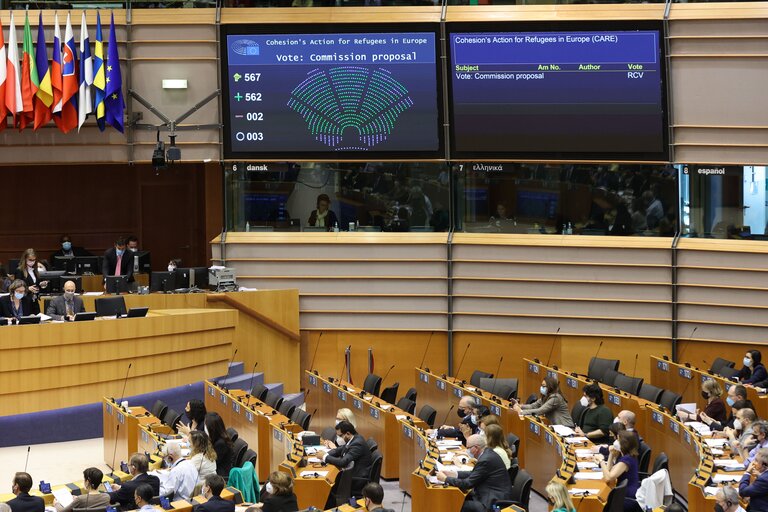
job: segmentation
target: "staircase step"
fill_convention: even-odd
[[[229,378],[242,375],[244,372],[244,363],[240,361],[235,361],[229,365],[229,372],[216,378],[216,380],[220,379]]]
[[[283,395],[283,384],[281,383],[268,383],[264,385],[269,389],[270,392],[276,393],[281,396]]]
[[[298,407],[299,407],[303,404],[305,400],[304,393],[300,392],[301,393],[291,393],[283,395],[284,403],[290,403]]]
[[[220,380],[219,384],[229,389],[236,389],[243,390],[250,393],[251,382],[252,380],[254,386],[257,384],[263,383],[264,378],[263,373],[249,374],[251,373],[235,376],[231,376],[228,378]]]

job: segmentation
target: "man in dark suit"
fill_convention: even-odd
[[[44,512],[45,508],[45,504],[43,498],[35,496],[30,496],[29,492],[33,483],[32,478],[27,472],[17,472],[12,482],[12,492],[17,497],[7,502],[13,512]]]
[[[133,283],[133,253],[126,254],[126,242],[124,238],[118,238],[115,242],[113,247],[104,252],[102,263],[102,273],[105,280],[107,276],[128,276],[128,281]]]
[[[132,479],[122,484],[112,484],[113,491],[109,493],[111,503],[119,503],[125,510],[137,508],[134,498],[134,494],[137,487],[142,484],[149,484],[152,488],[153,496],[159,496],[160,488],[160,482],[157,476],[147,474],[149,462],[145,454],[135,453],[131,457],[129,463],[129,469]]]
[[[462,507],[462,512],[484,512],[491,509],[494,500],[506,500],[510,498],[511,483],[509,475],[500,456],[491,449],[487,449],[485,438],[479,435],[471,435],[467,440],[467,450],[477,461],[471,472],[462,471],[457,473],[451,471],[437,472],[437,478],[448,485],[457,487],[464,491],[472,489],[473,493],[467,497]]]
[[[384,496],[384,491],[381,485],[377,482],[371,482],[364,487],[362,491],[365,506],[365,510],[369,512],[394,512],[393,509],[384,508],[382,504]]]
[[[64,284],[63,291],[63,295],[58,296],[51,300],[46,310],[46,314],[56,320],[62,320],[73,321],[76,314],[85,311],[83,300],[75,294],[76,286],[73,281],[68,281]]]
[[[201,493],[208,501],[195,507],[195,512],[234,512],[235,508],[234,501],[222,499],[220,496],[225,486],[225,482],[223,478],[216,474],[210,474],[205,478]]]
[[[749,507],[750,512],[768,512],[768,470],[768,449],[760,449],[753,460],[748,467],[739,484],[739,495],[743,498],[750,498]]]
[[[466,438],[473,434],[479,433],[479,419],[483,411],[475,398],[469,395],[465,395],[460,399],[456,414],[462,419],[456,428],[449,425],[443,425],[438,430],[438,436],[446,438],[456,438],[466,445]],[[432,429],[427,432],[432,433]]]
[[[54,264],[56,257],[67,257],[88,256],[92,256],[92,254],[84,248],[72,245],[71,238],[69,235],[63,235],[60,240],[61,245],[61,249],[51,254],[50,263]]]
[[[322,451],[317,452],[318,458],[341,469],[351,469],[353,477],[368,479],[372,463],[372,459],[371,452],[364,438],[356,432],[355,428],[349,421],[341,421],[336,427],[336,437],[344,440],[344,444],[326,453]],[[355,464],[350,467],[351,462]]]

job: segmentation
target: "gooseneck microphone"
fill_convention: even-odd
[[[465,358],[468,351],[471,346],[470,342],[465,349],[464,353],[458,367],[456,373],[455,371],[454,377],[457,379]]]
[[[418,368],[423,369],[424,368],[424,364],[432,338],[435,332],[436,331],[432,331],[428,340],[428,342],[420,364]]]
[[[127,382],[130,370],[132,366],[132,363],[129,363],[124,380],[124,384],[121,393],[120,398],[117,404],[116,404],[118,408],[122,408],[122,403],[127,384]]]

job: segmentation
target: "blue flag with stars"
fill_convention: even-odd
[[[105,117],[106,123],[111,125],[122,133],[124,130],[124,114],[125,104],[122,92],[122,82],[119,57],[115,30],[114,15],[112,12],[106,67],[105,102]]]

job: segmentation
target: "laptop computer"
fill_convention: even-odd
[[[147,315],[149,308],[147,307],[137,307],[135,308],[130,308],[127,313],[126,318],[135,318],[144,317]]]

